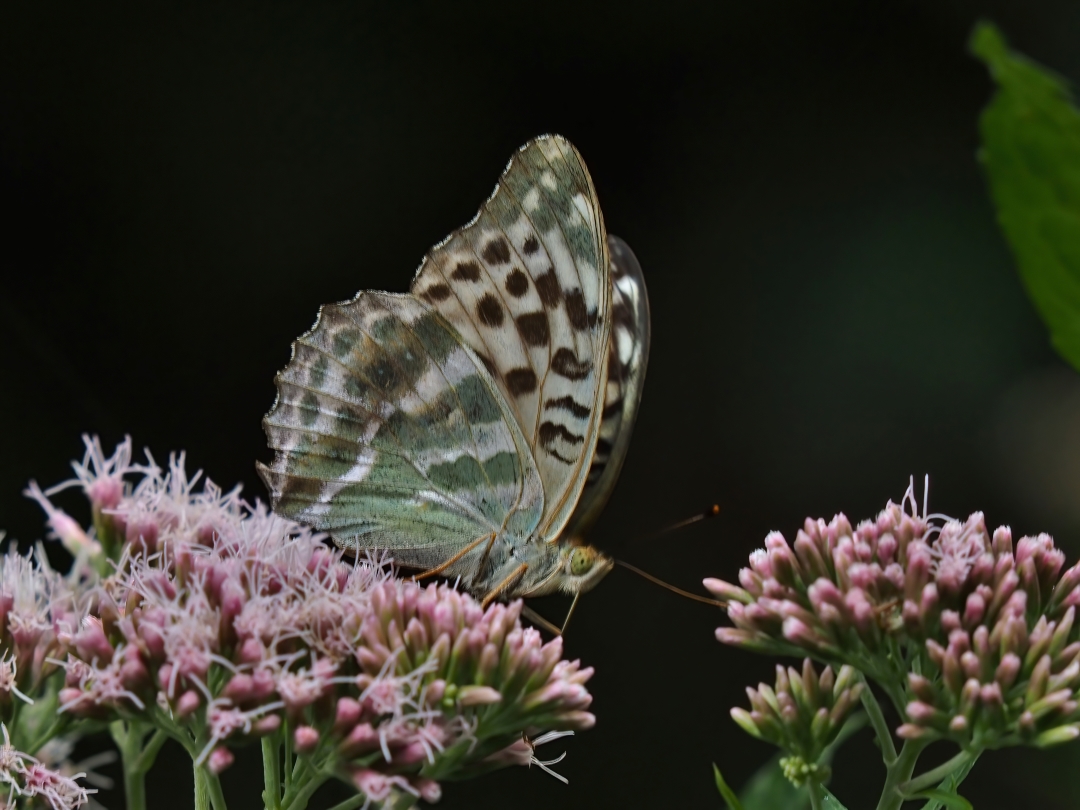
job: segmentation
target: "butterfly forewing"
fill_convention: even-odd
[[[540,520],[544,491],[525,438],[492,377],[444,319],[414,297],[366,292],[351,302],[324,307],[314,328],[296,342],[292,361],[278,377],[279,400],[263,422],[272,446],[277,452],[272,466],[259,465],[278,512],[330,533],[343,547],[387,549],[403,565],[429,568],[446,560],[446,549],[460,548],[492,531],[528,538]],[[461,571],[475,570],[477,559],[462,559]]]
[[[559,136],[546,136],[527,143],[511,161],[493,195],[472,222],[432,249],[419,269],[411,290],[450,322],[465,342],[484,362],[514,412],[533,455],[543,485],[545,508],[536,534],[543,540],[555,540],[569,518],[585,483],[600,424],[609,341],[611,296],[606,236],[593,185],[579,153]]]
[[[580,536],[589,528],[605,505],[615,485],[627,452],[643,389],[650,344],[650,316],[647,292],[640,264],[627,243],[618,237],[609,235],[608,240],[611,270],[612,302],[607,376],[599,435],[584,489],[566,531],[571,536]]]

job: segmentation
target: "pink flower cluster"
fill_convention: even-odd
[[[903,737],[946,737],[980,747],[1028,742],[1044,745],[1080,736],[1080,640],[1075,623],[1076,604],[1080,604],[1080,564],[1062,573],[1064,555],[1046,534],[1014,541],[1005,526],[990,535],[980,512],[961,522],[937,516],[919,517],[910,488],[905,499],[910,511],[890,502],[877,518],[853,527],[842,514],[829,522],[808,520],[791,545],[776,531],[766,538],[765,549],[754,552],[739,576],[740,586],[712,579],[704,583],[713,594],[729,601],[728,613],[735,627],[717,629],[717,638],[724,643],[779,654],[808,654],[824,662],[852,664],[880,684],[907,719],[897,732]]]
[[[44,554],[22,556],[13,548],[0,558],[0,708],[9,718],[13,709],[12,702],[30,703],[39,691],[45,679],[57,669],[56,658],[63,658],[65,651],[64,641],[79,624],[75,609],[75,593],[70,582],[48,567]]]
[[[438,738],[438,743],[459,748],[446,761],[454,761],[468,749],[473,749],[474,770],[488,770],[493,763],[503,764],[500,754],[509,733],[516,740],[546,728],[566,731],[585,730],[595,725],[595,717],[588,710],[592,697],[584,686],[594,671],[562,658],[562,637],[543,643],[538,631],[520,626],[521,601],[509,605],[493,604],[485,610],[472,598],[445,586],[420,587],[388,582],[372,590],[371,605],[361,629],[363,644],[355,654],[364,672],[360,683],[368,683],[386,672],[425,672],[425,697],[427,705],[448,710],[465,706],[475,713],[475,728],[462,739]],[[424,746],[414,746],[410,755],[417,760],[431,757]],[[428,772],[441,775],[444,769],[434,766]],[[478,746],[477,739],[495,739]]]
[[[82,772],[69,777],[43,764],[33,757],[18,751],[12,745],[7,728],[3,725],[2,730],[4,740],[0,747],[0,807],[7,808],[26,805],[47,807],[53,810],[75,810],[87,804],[89,797],[95,790],[83,788],[74,780],[86,776]]]
[[[349,563],[320,536],[206,483],[197,491],[184,470],[183,457],[171,458],[168,470],[130,466],[130,448],[125,442],[112,459],[102,459],[95,443],[88,443],[88,458],[76,471],[93,505],[98,539],[119,553],[114,572],[85,593],[81,616],[66,637],[66,683],[60,694],[61,710],[78,717],[145,720],[183,742],[197,763],[218,774],[232,763],[231,746],[269,735],[289,735],[291,750],[379,801],[400,790],[434,802],[440,795],[439,779],[458,778],[515,761],[498,755],[544,729],[580,730],[594,725],[585,684],[593,671],[562,659],[561,638],[544,644],[536,630],[521,628],[519,603],[483,608],[469,596],[444,585],[423,586],[394,578],[376,561]],[[132,487],[121,479],[134,470],[143,477]],[[41,495],[55,526],[59,511]]]

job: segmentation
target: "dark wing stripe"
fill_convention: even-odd
[[[579,403],[568,395],[555,399],[548,399],[545,403],[545,408],[552,409],[561,409],[569,412],[579,419],[586,419],[590,414],[590,409],[586,406]]]

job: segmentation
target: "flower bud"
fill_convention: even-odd
[[[353,781],[358,790],[370,800],[376,802],[381,802],[390,796],[392,784],[389,778],[383,774],[375,770],[367,768],[355,769],[352,775]]]
[[[1076,723],[1052,728],[1040,734],[1035,738],[1034,743],[1037,747],[1044,748],[1072,741],[1080,737],[1080,723]]]
[[[963,626],[969,630],[974,629],[982,620],[986,612],[986,605],[984,599],[977,593],[971,593],[967,598],[965,605],[963,620]]]
[[[728,583],[722,580],[713,578],[707,578],[703,580],[704,587],[708,590],[718,599],[722,601],[733,602],[739,602],[747,605],[753,601],[753,597],[747,590]]]
[[[435,780],[427,778],[417,778],[412,781],[413,788],[420,794],[421,799],[428,803],[436,803],[440,801],[441,797],[441,787]]]
[[[495,689],[485,686],[473,686],[464,688],[458,692],[458,703],[462,706],[477,706],[497,703],[502,701],[502,694]]]
[[[995,680],[1004,689],[1010,688],[1016,680],[1021,668],[1021,661],[1019,657],[1012,653],[1006,653],[1002,658],[995,673]]]
[[[296,728],[294,732],[294,750],[300,754],[307,754],[312,752],[318,745],[320,738],[318,730],[311,726],[303,725]]]
[[[85,625],[81,631],[74,638],[75,647],[81,658],[88,662],[96,660],[106,664],[111,661],[115,651],[112,645],[106,637],[100,622],[92,621]]]
[[[276,714],[270,714],[259,719],[252,724],[252,732],[253,736],[258,737],[266,736],[277,732],[282,724],[282,718]]]
[[[181,720],[191,714],[199,708],[202,701],[200,693],[194,690],[186,690],[176,702],[175,716]]]
[[[217,746],[211,753],[207,761],[207,769],[213,774],[217,776],[233,764],[235,757],[229,749],[223,746]]]
[[[1011,556],[1013,553],[1011,529],[1007,526],[997,527],[993,535],[992,544],[992,548],[994,555],[998,557]]]

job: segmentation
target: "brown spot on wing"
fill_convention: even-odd
[[[475,282],[480,279],[481,270],[480,266],[474,261],[464,261],[458,263],[452,272],[450,278],[454,280]]]
[[[530,368],[517,368],[509,371],[505,376],[505,380],[508,391],[514,396],[518,396],[532,392],[536,390],[538,386],[538,381],[535,372]]]
[[[438,283],[429,287],[420,294],[422,298],[430,302],[440,302],[446,300],[451,294],[451,289],[446,283]]]
[[[505,239],[501,237],[496,237],[489,242],[482,251],[481,255],[484,260],[490,264],[504,264],[510,262],[510,249]]]
[[[562,291],[555,273],[554,268],[550,268],[545,273],[536,277],[535,282],[538,293],[544,306],[550,309],[556,307],[560,301],[562,296]]]
[[[587,330],[590,326],[590,318],[583,294],[580,289],[575,289],[565,293],[565,304],[568,317],[572,327],[579,331]]]
[[[523,252],[527,255],[534,255],[539,249],[539,242],[535,236],[529,236],[523,244]]]
[[[516,298],[520,298],[527,293],[529,288],[528,277],[521,269],[515,267],[507,276],[505,280],[505,288],[509,294]]]
[[[522,314],[516,320],[517,329],[525,343],[530,346],[547,346],[550,341],[550,332],[548,318],[544,311]]]
[[[485,293],[478,302],[476,310],[478,319],[484,324],[490,327],[500,327],[504,320],[504,314],[502,306],[498,299],[490,293]]]

